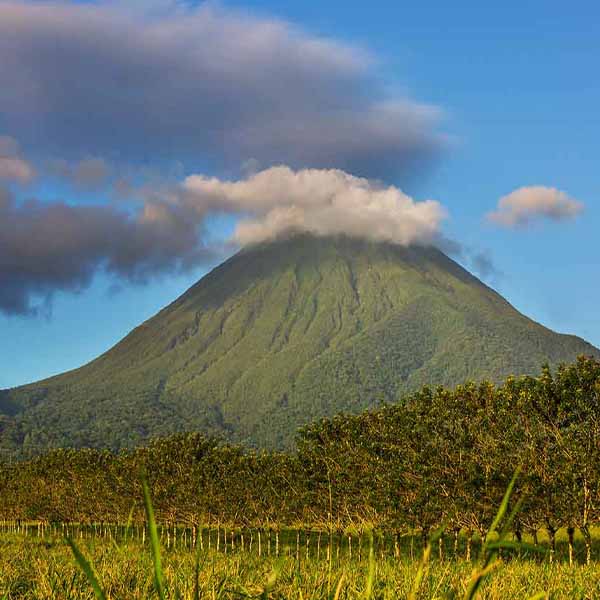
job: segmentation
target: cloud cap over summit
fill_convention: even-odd
[[[243,180],[231,182],[197,175],[186,178],[183,187],[188,203],[203,212],[215,208],[239,213],[241,217],[234,234],[235,241],[241,245],[271,240],[291,231],[303,231],[318,235],[346,234],[367,239],[392,242],[404,246],[415,244],[429,245],[435,242],[447,213],[439,202],[433,200],[415,201],[395,186],[384,186],[364,178],[356,177],[340,170],[308,169],[295,171],[283,165],[262,171]]]

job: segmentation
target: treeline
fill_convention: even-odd
[[[546,530],[553,548],[557,529],[566,528],[571,544],[576,529],[582,533],[590,560],[592,525],[600,523],[600,361],[582,357],[574,364],[562,366],[554,373],[546,366],[538,377],[510,378],[502,385],[468,383],[452,390],[426,387],[397,405],[387,406],[358,415],[342,415],[315,423],[300,431],[295,453],[254,452],[197,434],[184,434],[153,441],[146,447],[119,453],[86,449],[59,449],[23,463],[3,464],[0,471],[0,519],[53,522],[106,523],[142,522],[144,518],[140,477],[142,471],[148,478],[158,519],[164,523],[178,523],[193,527],[266,528],[307,528],[334,531],[384,530],[398,535],[419,530],[425,536],[443,523],[448,531],[485,535],[515,469],[522,468],[515,497],[523,500],[515,526],[515,536]]]

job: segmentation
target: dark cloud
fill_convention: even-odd
[[[441,110],[387,92],[371,56],[359,48],[304,33],[281,21],[257,18],[208,5],[193,10],[160,0],[141,14],[140,3],[67,3],[0,0],[0,133],[0,177],[12,185],[29,183],[35,175],[60,176],[80,192],[100,189],[127,202],[91,206],[36,200],[18,201],[0,187],[0,312],[29,315],[49,308],[54,292],[82,290],[99,271],[113,275],[115,288],[127,282],[143,282],[157,274],[186,269],[223,254],[204,230],[207,215],[222,212],[242,217],[234,242],[262,239],[291,225],[326,234],[338,230],[406,243],[435,239],[445,212],[437,202],[416,202],[397,189],[359,177],[400,180],[417,175],[443,152],[446,138],[437,131]],[[236,181],[198,177],[182,181],[185,173],[196,171],[243,178]],[[286,190],[290,197],[280,197],[276,185]]]
[[[35,172],[33,166],[20,155],[20,149],[17,141],[13,138],[8,136],[0,135],[0,181],[11,181],[23,184],[31,182],[35,176]]]
[[[83,190],[89,190],[100,189],[106,185],[110,177],[112,170],[110,165],[103,158],[90,157],[78,161],[72,162],[65,160],[52,160],[49,164],[49,169],[50,173],[65,179],[77,188]]]
[[[380,177],[412,175],[440,153],[445,143],[435,129],[440,116],[439,109],[387,94],[370,57],[362,50],[301,32],[281,21],[254,18],[212,7],[151,17],[126,12],[113,3],[107,5],[23,2],[0,2],[0,130],[10,133],[36,154],[77,160],[87,156],[101,156],[116,163],[154,161],[177,158],[190,164],[231,169],[252,158],[264,168],[276,163],[296,167],[338,167],[354,174]]]
[[[124,210],[123,205],[75,206],[58,202],[49,204],[34,200],[18,204],[7,190],[0,191],[0,311],[13,314],[33,314],[40,306],[47,309],[55,292],[60,290],[77,291],[87,287],[97,273],[103,271],[113,275],[115,285],[130,282],[138,283],[158,274],[186,269],[223,255],[221,251],[274,238],[292,231],[307,231],[317,235],[346,233],[370,239],[390,241],[401,245],[422,244],[442,245],[441,224],[447,215],[444,207],[434,200],[416,201],[394,186],[387,186],[337,170],[311,169],[295,171],[279,165],[234,182],[200,175],[188,176],[179,185],[135,188],[130,192],[138,201],[136,210]],[[214,240],[205,229],[206,219],[215,213],[238,216],[238,224],[230,240]]]
[[[502,272],[497,269],[490,250],[479,250],[465,245],[454,239],[447,237],[441,232],[434,238],[434,245],[443,252],[462,264],[477,275],[482,279],[488,281],[494,281],[502,278]]]
[[[199,235],[199,218],[182,207],[165,204],[147,204],[142,211],[133,214],[107,206],[72,206],[62,203],[44,204],[34,199],[18,205],[8,191],[0,189],[0,311],[10,314],[34,314],[40,309],[48,306],[55,291],[78,291],[86,287],[98,271],[102,270],[115,276],[118,281],[145,282],[148,278],[161,273],[187,269],[216,257],[215,250],[206,248]]]
[[[488,280],[497,279],[501,274],[496,267],[491,254],[487,249],[479,252],[472,253],[470,257],[473,270],[484,280]]]
[[[13,138],[6,136],[0,135],[0,157],[10,157],[15,156],[19,154],[19,146],[17,141]]]

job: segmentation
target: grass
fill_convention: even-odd
[[[431,544],[423,561],[416,540],[403,539],[399,558],[394,558],[391,543],[383,550],[377,543],[370,561],[368,539],[359,561],[355,539],[352,559],[345,550],[338,556],[334,551],[330,563],[323,548],[319,559],[313,551],[307,558],[305,552],[296,560],[294,534],[282,536],[281,556],[258,556],[256,542],[251,552],[239,546],[225,554],[222,547],[218,553],[213,546],[209,551],[205,540],[203,550],[178,543],[167,548],[164,537],[160,545],[162,577],[165,597],[187,599],[210,598],[236,599],[263,596],[266,588],[267,597],[323,600],[354,598],[363,600],[370,596],[375,599],[400,598],[464,598],[474,570],[481,570],[480,559],[465,561],[464,538],[460,539],[458,556],[453,555],[453,539],[444,539],[444,558],[440,561],[437,543]],[[89,572],[60,533],[43,537],[4,533],[0,538],[0,599],[101,598],[92,585]],[[478,598],[498,599],[503,598],[528,599],[545,590],[554,598],[600,598],[600,562],[593,561],[589,567],[581,564],[585,551],[581,538],[576,539],[577,564],[569,567],[565,533],[561,532],[554,562],[550,563],[548,556],[528,552],[521,557],[507,554],[481,583]],[[157,598],[155,554],[149,536],[144,544],[137,539],[79,537],[73,528],[76,547],[88,565],[105,597],[135,599]],[[480,555],[481,544],[473,547],[474,557]]]
[[[79,566],[86,576],[91,587],[97,599],[98,600],[106,600],[106,596],[91,565],[81,552],[78,547],[70,538],[66,538],[67,543],[70,547]]]
[[[258,556],[249,551],[231,548],[229,553],[197,545],[195,550],[185,543],[162,548],[147,481],[143,478],[143,493],[149,537],[148,544],[128,537],[129,522],[121,542],[114,538],[81,538],[79,544],[69,537],[5,534],[0,540],[0,600],[23,598],[94,598],[101,600],[112,598],[150,598],[169,599],[290,598],[322,600],[406,598],[410,600],[426,599],[522,598],[528,600],[571,598],[591,599],[600,596],[600,564],[593,562],[587,566],[570,565],[558,560],[539,560],[545,553],[543,548],[510,540],[510,530],[520,507],[519,501],[509,513],[509,502],[516,477],[516,473],[506,492],[487,537],[480,541],[480,558],[474,563],[443,552],[434,560],[433,548],[443,546],[443,528],[434,533],[424,548],[420,561],[414,558],[406,546],[393,558],[386,554],[384,545],[376,547],[371,533],[366,556],[328,550],[326,560],[299,552],[299,545],[284,544],[280,556]]]
[[[152,553],[154,577],[155,588],[160,600],[165,600],[165,591],[164,576],[162,566],[160,546],[160,542],[151,499],[149,487],[146,479],[144,477],[143,482],[143,489],[144,503],[150,538]],[[90,578],[87,572],[88,578],[93,587],[93,582]]]
[[[370,565],[367,555],[359,562],[357,558],[334,561],[331,568],[331,587],[328,594],[329,577],[327,560],[303,557],[298,563],[292,555],[280,559],[239,552],[225,554],[205,550],[200,559],[197,589],[195,584],[196,554],[194,550],[178,548],[168,551],[163,547],[163,571],[167,597],[188,600],[199,598],[237,600],[264,595],[274,599],[330,600],[336,593],[339,599],[365,599],[369,579],[374,600],[409,598],[420,564],[406,553],[399,559],[378,556]],[[93,599],[97,597],[84,573],[74,559],[71,549],[63,540],[48,541],[36,538],[25,539],[19,536],[5,536],[0,543],[0,598],[41,600],[54,599]],[[600,564],[569,567],[567,563],[515,558],[507,560],[482,583],[478,598],[526,600],[542,591],[547,591],[552,599],[600,598]],[[154,564],[150,549],[133,541],[117,546],[109,540],[83,540],[77,545],[94,568],[98,580],[108,598],[139,600],[157,597],[153,572]],[[474,565],[461,559],[438,560],[433,555],[422,577],[416,598],[464,598],[466,586],[472,575]]]

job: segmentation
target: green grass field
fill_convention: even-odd
[[[371,580],[371,598],[391,599],[411,597],[421,562],[422,553],[417,540],[403,539],[396,557],[391,540],[375,540],[372,562],[369,557],[370,544],[365,543],[359,553],[356,538],[350,558],[346,536],[339,549],[335,539],[330,555],[324,538],[318,557],[314,535],[307,554],[304,536],[299,547],[294,531],[282,535],[278,558],[275,554],[274,538],[269,546],[264,538],[260,557],[256,536],[250,549],[248,534],[242,551],[239,534],[232,549],[228,542],[227,554],[222,540],[219,550],[215,548],[216,532],[212,532],[212,542],[209,550],[206,531],[202,549],[196,552],[189,537],[167,542],[164,532],[160,543],[167,598],[191,599],[195,598],[226,599],[256,597],[305,599],[368,598]],[[37,537],[31,529],[28,535],[4,533],[0,539],[0,599],[94,598],[94,593],[85,574],[77,564],[62,534]],[[565,532],[558,536],[557,552],[551,563],[548,555],[506,555],[483,583],[478,597],[493,599],[528,599],[543,592],[553,599],[600,598],[600,562],[594,561],[588,566],[582,564],[585,551],[580,540],[576,540],[575,552],[576,564],[569,566]],[[76,532],[76,543],[93,566],[101,586],[108,598],[137,599],[157,597],[153,573],[153,559],[149,540],[102,537],[82,537]],[[437,544],[433,545],[416,598],[463,598],[473,571],[478,569],[478,544],[473,545],[473,561],[465,561],[465,540],[461,536],[456,556],[454,552],[454,540],[447,537],[444,542],[442,558]],[[197,555],[199,559],[197,590],[195,580]]]

